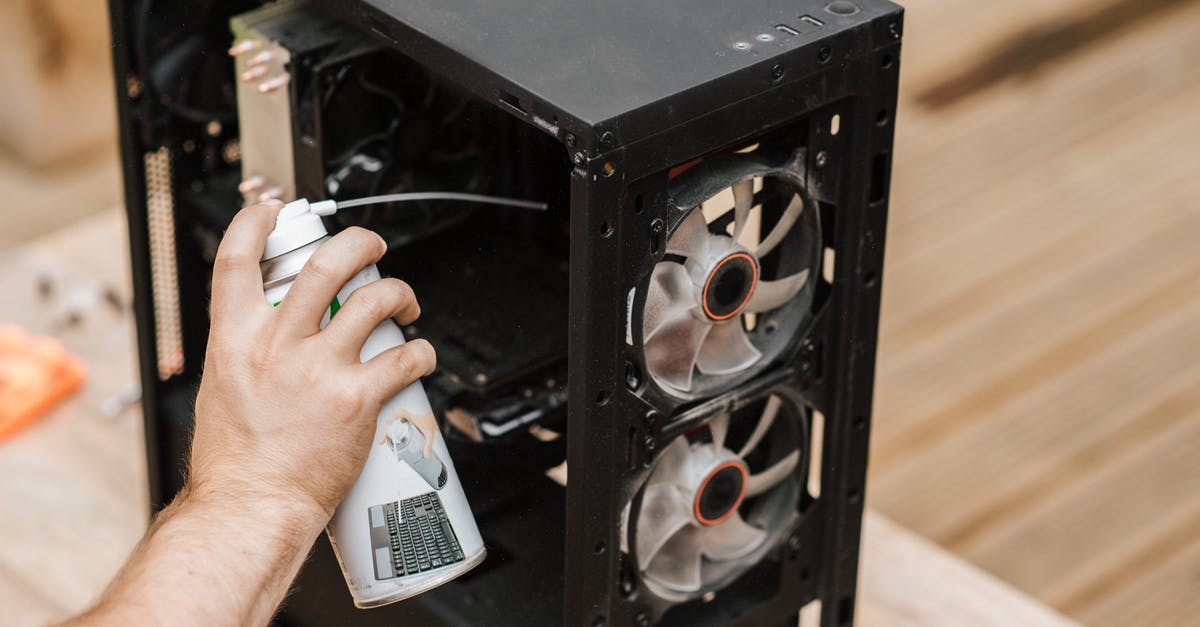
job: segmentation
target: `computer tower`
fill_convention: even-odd
[[[208,333],[208,283],[217,241],[238,206],[258,198],[346,198],[387,192],[455,190],[547,202],[545,212],[432,201],[341,212],[329,221],[333,229],[357,223],[382,233],[391,246],[380,268],[413,284],[424,310],[407,334],[427,338],[439,349],[439,371],[426,381],[490,553],[483,566],[432,593],[378,610],[355,610],[328,545],[321,539],[278,618],[280,624],[579,625],[794,625],[799,608],[819,600],[824,627],[853,623],[903,10],[884,0],[701,2],[342,0],[264,3],[247,0],[110,0],[152,503],[160,509],[183,484],[194,397]]]

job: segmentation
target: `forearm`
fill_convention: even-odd
[[[201,625],[266,625],[284,596],[326,520],[322,512],[302,503],[250,501],[237,495],[203,488],[185,490],[157,519],[125,567],[94,609],[72,621],[69,625],[118,625],[141,624]]]

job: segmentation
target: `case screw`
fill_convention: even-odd
[[[819,49],[817,54],[817,58],[819,62],[824,63],[828,62],[832,55],[831,48],[828,46],[824,46]]]
[[[130,100],[135,100],[139,98],[143,89],[142,81],[134,74],[128,74],[126,81],[126,89],[127,95]]]
[[[489,378],[486,374],[482,373],[477,373],[473,378],[474,383],[477,385],[483,385],[488,384]]]
[[[828,154],[824,151],[819,151],[815,156],[814,163],[815,167],[819,169],[826,167],[828,163]]]
[[[640,627],[647,627],[650,623],[649,617],[646,612],[642,611],[636,614],[635,618],[636,624]]]
[[[600,137],[600,145],[605,148],[612,148],[615,144],[615,138],[614,134],[610,131],[604,131]]]
[[[665,228],[665,222],[660,218],[656,218],[652,220],[649,226],[650,233],[653,235],[658,235],[664,232]]]
[[[784,73],[784,67],[780,64],[775,64],[772,68],[771,73],[772,79],[778,81],[783,77]]]
[[[647,455],[646,461],[647,467],[650,463],[652,457],[656,449],[656,443],[654,439],[651,435],[646,435],[643,439],[643,446]]]
[[[798,534],[792,534],[788,540],[788,547],[793,553],[798,552],[802,545],[801,539]]]
[[[585,158],[583,152],[576,152],[573,157],[573,161],[576,166],[583,166],[585,163]]]
[[[565,137],[565,141],[567,146],[571,148],[575,147],[577,139],[573,133],[568,132]]]

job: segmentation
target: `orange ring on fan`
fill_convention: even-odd
[[[739,252],[730,255],[721,260],[708,275],[700,299],[705,314],[712,320],[721,321],[729,319],[741,313],[742,309],[746,306],[752,297],[757,286],[759,269],[757,263],[751,255],[743,252]],[[714,276],[721,267],[736,258],[743,258],[749,262],[754,269],[751,285],[742,302],[728,313],[722,316],[715,315],[708,306],[708,292]]]
[[[693,505],[694,515],[701,524],[708,526],[716,525],[728,519],[740,506],[744,498],[748,481],[748,471],[744,464],[738,461],[727,461],[717,466],[705,477],[696,493]],[[736,468],[742,475],[741,489],[732,506],[723,514],[715,519],[704,518],[700,510],[700,501],[708,484],[713,477],[721,471],[730,467]]]

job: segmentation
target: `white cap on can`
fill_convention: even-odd
[[[274,230],[268,235],[262,259],[270,259],[297,249],[325,237],[328,233],[320,217],[322,215],[329,215],[336,211],[336,203],[331,200],[310,203],[304,198],[286,204],[279,212]]]

